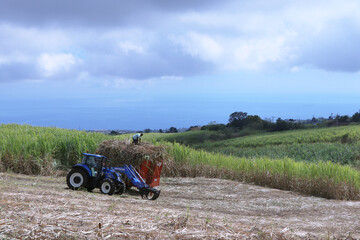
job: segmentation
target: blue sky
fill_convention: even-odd
[[[242,111],[268,119],[285,118],[305,119],[313,117],[327,117],[331,114],[350,115],[360,110],[360,56],[358,52],[360,40],[360,2],[355,0],[293,1],[185,0],[181,1],[149,0],[120,1],[116,0],[97,1],[93,0],[64,1],[46,0],[2,0],[0,6],[0,123],[14,123],[77,129],[164,129],[173,126],[179,128],[206,124],[212,121],[227,123],[229,115],[236,111]]]

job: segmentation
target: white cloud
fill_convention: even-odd
[[[88,78],[101,80],[105,78],[142,80],[147,79],[160,79],[164,76],[192,76],[212,72],[220,72],[224,70],[248,70],[261,71],[265,69],[277,69],[288,70],[295,66],[302,68],[308,66],[321,69],[337,71],[359,71],[360,67],[356,50],[360,37],[360,2],[353,0],[344,2],[339,0],[299,1],[240,1],[230,0],[217,5],[211,5],[205,8],[200,7],[190,10],[181,7],[183,3],[178,3],[173,6],[179,9],[170,13],[156,7],[150,3],[142,10],[150,20],[161,24],[144,23],[145,16],[139,16],[134,20],[128,15],[121,17],[119,25],[107,23],[113,18],[105,14],[101,27],[83,23],[73,26],[65,19],[66,13],[60,9],[53,25],[39,24],[35,15],[29,12],[28,18],[34,17],[33,26],[21,20],[21,15],[16,22],[13,16],[7,15],[7,21],[0,17],[0,66],[3,78],[8,81],[42,77],[45,79],[64,75],[84,81]],[[91,9],[95,10],[98,5],[94,3]],[[160,22],[159,12],[164,13]]]
[[[144,53],[144,49],[143,46],[135,44],[135,43],[128,41],[120,41],[122,42],[118,42],[118,46],[120,50],[121,51],[125,53],[125,55],[129,55],[132,52],[140,54]]]
[[[234,48],[234,52],[233,56],[228,64],[229,67],[235,69],[243,69],[258,70],[264,67],[268,64],[281,63],[291,60],[294,56],[295,51],[291,44],[291,37],[285,36],[275,36],[272,38],[256,39],[252,40],[239,42]]]
[[[302,69],[301,68],[297,66],[294,66],[290,68],[290,72],[298,72]]]
[[[174,42],[182,47],[183,51],[195,57],[198,57],[205,61],[214,62],[219,69],[244,70],[260,70],[270,64],[284,63],[285,62],[296,58],[296,46],[293,46],[293,42],[297,35],[293,32],[287,32],[282,35],[268,36],[263,36],[251,39],[238,37],[225,36],[214,38],[210,36],[192,32],[193,33],[188,33],[183,36],[171,37]]]
[[[181,76],[161,76],[160,79],[165,80],[169,80],[174,81],[181,80],[185,79]]]
[[[3,56],[0,56],[0,64],[3,64],[8,62],[9,61],[7,57]]]
[[[30,55],[44,50],[53,52],[58,51],[59,48],[66,48],[70,47],[73,42],[74,35],[72,31],[68,31],[61,29],[45,29],[28,27],[6,24],[0,22],[0,54],[13,55]]]
[[[182,46],[184,51],[192,56],[198,57],[206,61],[210,61],[215,62],[220,58],[223,53],[223,47],[212,37],[208,35],[195,32],[191,32],[181,36],[170,36],[170,38],[173,42]]]
[[[192,12],[187,12],[182,15],[179,17],[179,21],[183,23],[184,24],[190,24],[194,26],[198,25],[198,26],[215,28],[219,27],[222,28],[228,26],[233,26],[235,23],[233,17],[233,16],[220,12],[198,12],[190,11]]]
[[[80,61],[70,53],[65,53],[53,54],[43,53],[38,59],[38,64],[45,77],[50,77],[54,75],[62,72],[66,72],[70,71],[73,66]]]
[[[312,66],[328,70],[343,70],[360,68],[360,66],[354,66],[354,61],[357,61],[356,53],[347,51],[346,54],[334,50],[353,45],[360,40],[358,36],[353,33],[359,32],[360,26],[360,2],[351,0],[345,2],[337,0],[323,1],[293,1],[289,2],[281,1],[264,2],[255,0],[250,2],[233,1],[216,10],[186,12],[181,16],[179,21],[195,32],[200,32],[212,39],[216,39],[216,43],[222,47],[222,54],[209,56],[200,51],[196,52],[192,49],[198,49],[199,42],[189,37],[184,39],[186,44],[182,43],[183,48],[188,52],[197,53],[204,60],[215,62],[220,68],[232,69],[261,70],[281,67],[288,69],[295,65]],[[327,59],[334,59],[329,64]]]
[[[108,79],[104,81],[102,81],[103,86],[108,87],[120,89],[124,89],[128,90],[132,89],[133,90],[138,90],[143,89],[150,85],[152,81],[153,80],[149,79],[143,81],[139,81],[135,79],[117,78],[115,79]]]
[[[30,61],[30,58],[27,56],[18,52],[15,52],[10,54],[4,55],[0,55],[0,65],[3,64],[20,63],[25,63]]]

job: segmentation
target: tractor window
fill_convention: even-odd
[[[87,156],[85,154],[82,159],[82,164],[85,164],[87,159]]]
[[[103,164],[103,167],[109,167],[109,160],[108,162],[107,158],[103,158],[102,160]]]
[[[96,166],[99,168],[101,168],[101,158],[97,157],[96,160]]]
[[[86,164],[91,167],[96,167],[97,166],[96,161],[94,156],[87,156]]]

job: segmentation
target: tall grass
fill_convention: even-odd
[[[360,159],[360,144],[358,143],[345,144],[338,142],[329,143],[325,142],[321,143],[298,143],[292,144],[270,145],[255,147],[238,147],[223,145],[225,146],[215,148],[208,146],[202,146],[204,150],[221,153],[227,155],[231,155],[241,157],[266,157],[274,159],[287,157],[297,161],[312,162],[330,161],[335,163],[357,165]]]
[[[165,168],[165,172],[171,175],[186,176],[195,176],[218,177],[249,182],[264,186],[285,190],[289,190],[311,195],[328,198],[343,199],[360,199],[360,172],[348,166],[344,166],[330,162],[309,163],[301,162],[297,162],[288,158],[280,159],[258,158],[242,158],[231,156],[226,156],[216,153],[211,153],[201,150],[195,150],[177,143],[161,143],[168,145],[168,150],[170,154],[174,159],[173,165],[169,168]]]
[[[4,171],[7,170],[20,173],[35,174],[45,174],[50,172],[57,166],[69,166],[78,162],[81,153],[86,151],[95,152],[99,143],[105,139],[110,138],[106,135],[97,133],[88,133],[81,131],[54,128],[34,127],[27,125],[8,124],[6,125],[2,124],[0,127],[0,170]]]

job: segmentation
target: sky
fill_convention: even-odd
[[[360,0],[292,0],[251,0],[185,0],[179,1],[157,0],[105,0],[101,1],[89,0],[0,0],[0,124],[14,123],[84,130],[107,129],[126,129],[130,130],[180,128],[217,122],[226,124],[231,113],[241,111],[267,119],[287,118],[304,119],[334,115],[351,115],[360,110]]]

